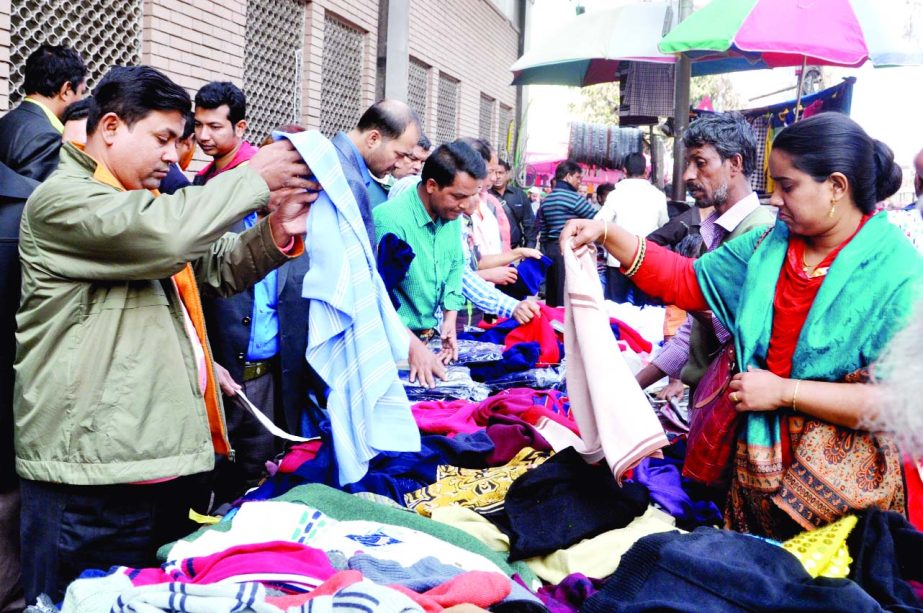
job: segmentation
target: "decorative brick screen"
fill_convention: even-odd
[[[407,101],[409,105],[419,116],[425,128],[428,127],[429,81],[429,67],[414,58],[410,58],[409,66],[408,85],[408,92]]]
[[[248,140],[259,142],[279,125],[301,122],[302,64],[305,10],[303,0],[249,0],[247,6],[246,43],[244,54],[244,90],[247,96],[248,128]]]
[[[445,74],[440,73],[437,100],[437,118],[435,136],[435,144],[440,144],[457,139],[458,111],[460,85],[459,81]]]
[[[26,58],[43,43],[57,45],[66,44],[79,52],[88,66],[87,87],[92,87],[112,66],[139,64],[141,54],[142,0],[96,0],[89,2],[78,0],[12,0],[10,20],[10,104],[15,106],[24,96],[22,88]]]
[[[344,23],[329,14],[324,17],[324,38],[322,58],[320,128],[325,135],[332,136],[342,130],[347,130],[355,127],[361,112],[361,97],[364,32]]]

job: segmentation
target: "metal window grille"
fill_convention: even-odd
[[[248,139],[257,143],[279,125],[301,122],[302,62],[305,11],[304,0],[247,0],[246,44],[244,54],[244,90],[247,97],[248,127]]]
[[[427,125],[429,94],[429,67],[414,58],[410,58],[408,80],[408,97],[407,101],[410,106],[420,117],[425,127]]]
[[[499,110],[499,123],[497,144],[497,149],[500,153],[500,156],[510,162],[515,146],[515,124],[513,116],[513,110],[511,107],[501,104]]]
[[[324,20],[324,44],[322,56],[321,109],[320,118],[320,129],[324,134],[331,136],[340,131],[355,127],[359,119],[362,101],[361,97],[364,32],[342,22],[328,14]]]
[[[454,140],[457,136],[457,123],[460,82],[450,76],[440,73],[439,78],[439,85],[437,97],[437,118],[435,136],[436,143],[441,144]]]
[[[479,136],[489,142],[492,142],[493,126],[495,114],[494,111],[494,99],[481,93],[480,101],[479,118]]]
[[[77,0],[12,0],[10,19],[10,69],[9,84],[11,105],[19,102],[24,96],[22,88],[26,58],[43,43],[57,45],[66,44],[80,53],[88,67],[87,87],[91,87],[114,65],[141,64],[142,0],[97,0],[93,2],[84,2]]]

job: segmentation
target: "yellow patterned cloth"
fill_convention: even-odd
[[[846,539],[857,524],[857,516],[848,515],[833,523],[819,529],[800,533],[781,545],[797,558],[812,577],[844,578],[848,577],[851,560],[846,543]]]
[[[441,464],[437,469],[437,481],[430,486],[405,494],[404,499],[407,507],[424,516],[431,516],[433,509],[455,504],[477,511],[488,512],[501,508],[508,490],[513,481],[530,469],[541,464],[550,457],[549,453],[525,447],[506,465],[481,469],[467,469]]]

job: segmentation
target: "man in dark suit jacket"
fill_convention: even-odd
[[[314,408],[309,398],[309,391],[315,390],[311,383],[317,380],[305,359],[308,327],[308,301],[302,297],[302,281],[309,268],[309,260],[306,254],[287,262],[277,269],[275,313],[278,319],[278,351],[273,359],[266,360],[269,370],[264,373],[250,373],[248,358],[254,313],[255,287],[230,297],[221,298],[203,294],[202,301],[207,329],[215,331],[210,336],[215,361],[225,368],[231,379],[244,387],[256,380],[248,378],[254,375],[273,378],[272,406],[259,406],[278,425],[292,434],[301,434],[305,412]],[[253,485],[262,472],[264,462],[272,458],[280,449],[281,443],[258,423],[239,401],[226,395],[228,428],[233,437],[232,443],[239,454],[235,465],[228,464],[217,472],[215,486],[216,502],[229,502],[241,494],[246,487]],[[245,221],[240,221],[230,230],[237,233],[245,230]]]
[[[21,271],[18,252],[20,218],[27,198],[38,185],[37,181],[21,176],[0,162],[0,610],[4,610],[21,596],[20,577],[19,499],[18,480],[14,466],[13,425],[14,372],[16,315],[20,298]]]
[[[496,182],[491,188],[490,193],[503,203],[504,209],[510,222],[510,241],[513,248],[523,246],[531,248],[535,247],[534,228],[534,215],[529,198],[522,189],[512,184],[510,176],[511,165],[505,160],[499,159],[500,168]]]
[[[67,106],[84,96],[87,68],[78,53],[65,46],[43,45],[26,60],[24,86],[26,96],[21,104],[0,119],[0,161],[13,171],[25,177],[42,182],[57,168],[59,151],[62,144],[63,125],[61,119]]]
[[[256,483],[263,472],[265,463],[281,451],[281,443],[249,411],[237,394],[240,389],[260,411],[283,429],[296,434],[301,431],[302,415],[308,407],[308,382],[311,377],[305,358],[309,303],[301,297],[302,280],[308,268],[307,252],[300,257],[286,262],[247,290],[231,296],[220,297],[202,286],[202,304],[216,368],[218,383],[223,391],[229,440],[236,453],[236,462],[219,462],[214,473],[214,488],[216,503],[231,502]],[[211,82],[196,93],[193,129],[200,147],[215,160],[196,176],[195,185],[204,185],[226,171],[248,162],[258,150],[245,140],[247,106],[245,94],[231,82]],[[242,232],[256,224],[263,211],[252,213],[230,228],[230,232]]]
[[[385,177],[393,171],[399,160],[411,158],[421,135],[420,120],[414,111],[403,102],[385,99],[375,103],[363,113],[356,127],[348,132],[340,132],[331,141],[336,148],[345,177],[356,200],[369,237],[373,253],[377,252],[377,241],[371,209],[387,200],[387,193],[374,177]],[[432,386],[435,377],[446,379],[446,370],[441,362],[420,339],[408,331],[410,338],[409,358],[411,381],[419,380],[424,384]]]

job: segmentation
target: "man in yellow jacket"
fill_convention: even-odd
[[[188,510],[202,490],[200,476],[213,468],[215,453],[231,456],[196,284],[223,295],[240,291],[303,250],[302,238],[313,185],[302,177],[310,172],[288,143],[264,147],[247,166],[223,174],[204,187],[191,187],[163,197],[155,191],[177,157],[176,145],[192,103],[185,90],[154,69],[142,66],[113,68],[97,86],[88,120],[86,148],[64,144],[59,169],[33,193],[26,205],[21,221],[22,300],[17,320],[15,423],[16,469],[22,480],[23,581],[28,603],[44,592],[59,601],[68,583],[84,569],[152,565],[157,547],[189,531]],[[225,234],[225,229],[272,198],[280,204],[278,210],[243,234]]]

